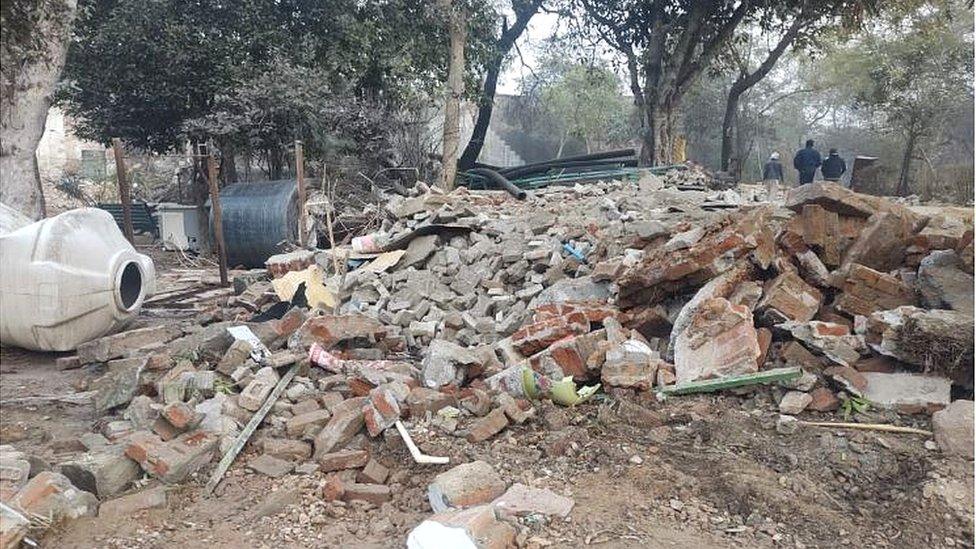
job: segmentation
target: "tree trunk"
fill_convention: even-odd
[[[559,146],[555,156],[557,159],[562,157],[562,155],[567,137],[565,130],[560,137]]]
[[[647,100],[644,105],[646,125],[640,155],[640,165],[645,166],[667,165],[673,162],[673,153],[674,137],[673,132],[676,109],[674,103],[658,104]]]
[[[448,18],[450,45],[448,75],[448,89],[445,100],[442,148],[442,160],[441,183],[442,188],[449,190],[453,189],[457,171],[457,162],[460,132],[460,100],[463,93],[464,49],[466,33],[464,16],[451,0],[440,0],[440,4]]]
[[[738,105],[741,93],[736,90],[736,86],[733,85],[727,97],[722,129],[721,158],[721,171],[728,172],[733,152],[733,145],[734,133],[736,129],[738,120]]]
[[[236,163],[236,149],[229,143],[218,144],[218,147],[221,152],[220,167],[219,171],[221,175],[221,179],[224,185],[237,182],[239,178]]]
[[[468,142],[458,163],[460,171],[472,168],[476,162],[484,145],[485,137],[490,124],[499,75],[505,58],[525,29],[528,23],[542,4],[542,0],[533,0],[519,9],[513,1],[516,17],[512,27],[503,28],[501,35],[495,46],[494,54],[487,69],[485,82],[479,102],[479,108],[471,138]]]
[[[64,65],[72,23],[76,12],[76,0],[4,0],[4,25],[0,59],[2,78],[0,85],[0,168],[3,180],[0,190],[0,201],[35,220],[45,216],[45,208],[36,155],[37,146],[44,132],[47,114],[51,104],[53,92]]]
[[[909,195],[909,182],[912,159],[917,139],[916,132],[910,131],[908,136],[902,161],[896,194],[903,197]]]

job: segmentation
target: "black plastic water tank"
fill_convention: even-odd
[[[298,243],[298,209],[297,183],[294,179],[253,183],[236,183],[223,188],[220,193],[223,231],[229,266],[263,267],[267,258],[290,248],[285,243]],[[211,228],[214,220],[211,211]]]

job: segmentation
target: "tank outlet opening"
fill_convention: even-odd
[[[136,262],[129,262],[125,264],[118,282],[117,293],[118,300],[122,308],[127,311],[132,310],[141,298],[143,282],[141,269]]]

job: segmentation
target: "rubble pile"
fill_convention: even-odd
[[[783,208],[764,202],[721,212],[705,211],[706,193],[660,189],[640,191],[637,184],[616,182],[541,190],[522,203],[503,193],[445,192],[420,186],[414,195],[389,201],[380,229],[330,250],[302,251],[269,258],[267,271],[239,277],[235,296],[194,323],[172,323],[115,334],[82,345],[71,365],[100,372],[89,388],[102,419],[77,456],[39,475],[29,457],[5,446],[2,497],[29,520],[4,520],[4,541],[25,535],[35,514],[61,519],[120,510],[119,498],[139,498],[138,509],[165,504],[165,493],[152,488],[121,496],[145,475],[167,486],[205,477],[214,461],[240,459],[251,472],[272,477],[322,472],[321,499],[383,506],[397,489],[390,472],[409,466],[409,454],[419,463],[444,463],[416,448],[408,433],[420,426],[476,445],[536,418],[540,398],[571,407],[598,394],[651,407],[672,395],[773,381],[782,384],[777,410],[785,416],[836,410],[852,398],[906,413],[942,411],[937,439],[947,452],[964,452],[956,435],[967,404],[951,403],[950,390],[973,392],[973,219],[925,215],[901,205],[820,182],[792,190]],[[410,534],[408,546],[421,547],[450,534],[481,546],[505,546],[515,538],[512,520],[529,515],[568,516],[574,500],[540,488],[507,483],[483,460],[447,467],[427,489],[433,515]],[[793,419],[781,420],[784,433],[800,427]]]

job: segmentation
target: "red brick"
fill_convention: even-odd
[[[515,546],[515,529],[506,522],[498,520],[492,505],[482,505],[468,509],[450,510],[436,514],[427,519],[449,527],[463,529],[471,541],[471,546],[476,546],[480,549],[504,549]]]
[[[385,336],[387,328],[376,319],[361,314],[350,314],[348,315],[328,315],[310,318],[302,326],[299,331],[302,341],[307,343],[318,342],[326,348],[330,348],[341,342],[353,339],[360,339],[374,341],[380,340]]]
[[[848,366],[833,366],[824,370],[825,375],[832,376],[836,378],[840,378],[851,384],[856,391],[863,392],[867,387],[868,381],[860,372]]]
[[[547,351],[555,362],[565,374],[577,378],[587,376],[585,357],[582,357],[577,346],[576,338],[571,338],[565,340],[559,341],[550,346]]]
[[[713,298],[702,303],[686,328],[675,340],[674,364],[678,382],[685,382],[722,376],[756,372],[758,368],[757,361],[761,353],[751,312],[747,307],[732,305],[727,299]]]
[[[464,388],[459,394],[461,406],[476,416],[481,417],[487,415],[491,410],[491,399],[487,392],[483,390],[475,388]]]
[[[862,265],[855,264],[851,266],[846,280],[843,286],[843,293],[836,299],[835,308],[852,316],[857,315],[868,316],[873,312],[893,309],[903,305],[913,305],[915,300],[913,290],[897,278],[888,274],[879,272]]]
[[[279,278],[293,271],[302,271],[315,264],[315,254],[308,250],[297,250],[295,251],[271,256],[266,260],[265,265],[271,278]]]
[[[873,215],[856,240],[848,247],[841,264],[841,270],[847,272],[855,263],[881,271],[888,271],[898,268],[904,260],[908,240],[914,233],[914,218],[909,215],[900,215],[893,213],[884,212]]]
[[[850,335],[850,328],[845,325],[816,321],[808,322],[813,334],[817,337],[842,336]]]
[[[293,307],[280,319],[274,322],[274,330],[277,336],[283,338],[287,338],[302,327],[306,321],[308,316],[305,309],[298,307]]]
[[[286,431],[289,437],[300,437],[310,428],[317,428],[325,425],[330,419],[332,415],[328,410],[322,409],[294,416],[290,418],[286,421]]]
[[[362,409],[367,400],[364,396],[348,399],[332,408],[333,416],[315,438],[314,443],[316,457],[333,451],[345,445],[364,427],[365,421]]]
[[[809,393],[813,400],[808,404],[807,409],[815,411],[825,412],[837,410],[840,405],[840,399],[830,390],[823,387],[819,387],[814,389]]]
[[[304,460],[309,458],[311,454],[311,445],[305,441],[286,439],[276,439],[270,438],[263,441],[263,449],[264,453],[273,457],[280,459],[295,461]]]
[[[427,412],[434,413],[447,406],[454,405],[456,401],[454,397],[436,390],[423,387],[414,387],[410,392],[406,400],[407,407],[409,408],[410,416],[414,418],[421,418],[425,416]]]
[[[533,321],[537,322],[553,318],[564,317],[576,312],[582,313],[591,323],[602,323],[606,318],[611,317],[617,318],[620,313],[616,308],[605,303],[582,301],[573,301],[575,302],[553,303],[540,305],[533,313]]]
[[[497,408],[484,417],[476,420],[470,429],[466,438],[467,441],[472,443],[485,441],[501,431],[508,425],[508,420],[503,409]]]
[[[897,361],[889,357],[883,356],[871,356],[873,357],[864,358],[856,362],[853,366],[858,372],[895,373],[897,369]]]
[[[732,267],[737,259],[741,258],[756,248],[763,239],[757,238],[772,212],[770,207],[756,207],[745,213],[725,216],[707,227],[705,235],[692,247],[674,251],[667,251],[660,247],[645,253],[641,260],[626,270],[617,280],[618,289],[617,306],[623,308],[656,304],[666,298],[698,287]]]
[[[801,321],[801,322],[811,320],[816,314],[820,306],[822,295],[820,291],[808,284],[794,271],[788,271],[781,274],[769,283],[764,290],[764,295],[757,305],[757,309],[772,317],[772,321],[777,323],[788,320]]]
[[[193,428],[197,426],[203,418],[201,414],[197,414],[191,406],[182,402],[168,404],[164,407],[161,414],[172,426],[181,431],[185,431]]]
[[[341,499],[345,492],[345,484],[338,475],[331,475],[326,482],[322,489],[322,496],[324,501],[333,501]]]
[[[554,343],[564,338],[589,332],[590,328],[590,322],[582,312],[573,312],[563,316],[550,318],[524,326],[515,332],[511,337],[512,346],[525,356],[532,355],[547,348]]]
[[[366,501],[378,506],[392,499],[392,492],[389,486],[378,484],[370,484],[350,483],[345,485],[345,489],[342,498],[345,501],[352,501],[357,500],[362,501]]]
[[[73,519],[85,516],[95,516],[98,506],[98,500],[93,494],[76,488],[67,477],[59,473],[48,471],[42,471],[28,482],[9,503],[14,507],[26,512],[28,516],[35,515],[48,518],[55,523],[65,519]]]
[[[451,507],[467,507],[490,502],[502,494],[508,486],[489,463],[479,461],[461,464],[437,475],[428,488],[428,498],[432,508],[436,513]]]
[[[322,455],[318,459],[320,470],[324,472],[330,472],[363,467],[369,462],[369,453],[364,450],[343,450]]]
[[[367,484],[384,484],[389,475],[390,469],[379,463],[380,462],[371,459],[357,475],[357,482]]]
[[[146,432],[136,432],[131,435],[125,452],[128,457],[138,462],[145,471],[166,483],[179,483],[192,473],[209,464],[217,447],[219,441],[216,435],[205,431],[187,432],[170,441],[164,442],[156,435]]]
[[[772,332],[767,328],[759,328],[757,331],[757,339],[760,350],[760,355],[757,361],[758,368],[762,369],[767,359],[772,340]]]
[[[626,314],[621,316],[621,322],[624,326],[636,330],[647,338],[657,338],[668,337],[672,329],[672,325],[665,308],[659,304],[655,306],[647,306],[637,307],[628,311]]]

